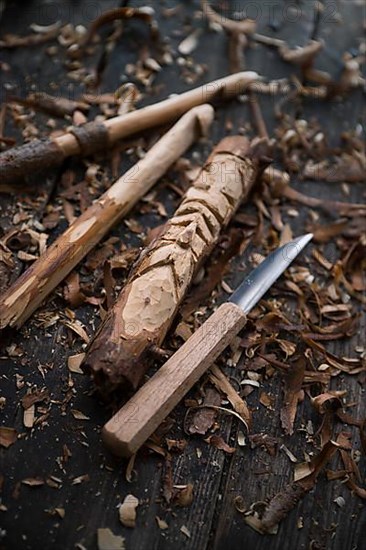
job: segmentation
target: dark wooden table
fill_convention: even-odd
[[[111,413],[91,394],[91,383],[80,375],[68,375],[66,357],[81,350],[81,339],[67,337],[63,326],[58,322],[48,328],[39,327],[34,318],[18,332],[4,333],[0,360],[1,374],[0,396],[7,398],[1,414],[3,425],[15,427],[22,436],[13,446],[0,450],[1,468],[4,479],[0,502],[7,508],[1,514],[0,549],[95,549],[97,528],[106,527],[126,538],[127,550],[225,548],[259,550],[327,549],[342,550],[366,549],[366,513],[363,503],[339,481],[329,482],[321,475],[315,487],[281,525],[277,536],[262,536],[250,529],[233,505],[233,498],[242,494],[247,504],[270,497],[291,479],[293,466],[283,452],[271,457],[262,449],[238,448],[232,456],[206,444],[200,437],[190,437],[184,454],[172,456],[174,484],[194,483],[193,505],[186,508],[168,507],[161,496],[164,460],[153,452],[143,451],[138,454],[131,484],[125,478],[126,462],[116,460],[105,451],[100,438],[100,429]],[[323,38],[327,45],[318,60],[318,67],[330,71],[335,78],[341,69],[340,55],[357,47],[363,32],[366,2],[351,0],[245,2],[231,2],[231,12],[244,10],[258,21],[258,31],[286,39],[291,46],[304,44],[311,38]],[[33,89],[77,97],[83,90],[82,84],[68,79],[62,58],[47,55],[45,46],[0,51],[0,61],[9,65],[10,73],[0,69],[1,99],[8,93],[24,96]],[[192,27],[204,29],[199,45],[193,54],[195,62],[205,64],[205,75],[197,79],[197,84],[220,77],[228,72],[226,33],[210,33],[200,13],[198,0],[183,2],[174,17],[163,17],[163,10],[179,4],[167,0],[154,3],[161,32],[175,48]],[[58,20],[86,26],[105,9],[120,5],[118,1],[31,0],[24,2],[7,0],[0,16],[0,33],[28,34],[30,23],[48,25]],[[318,117],[331,142],[338,143],[341,132],[365,123],[364,96],[359,89],[343,100],[324,102],[310,100],[297,105],[303,118]],[[125,64],[136,60],[139,49],[150,40],[143,24],[132,23],[111,53],[105,56],[103,42],[88,59],[90,66],[96,66],[104,54],[104,66],[100,92],[113,92],[122,81]],[[29,432],[23,426],[20,399],[31,385],[48,388],[53,403],[46,424]],[[277,414],[260,405],[252,393],[247,402],[256,411],[254,433],[265,432],[281,439],[299,459],[303,460],[304,436],[299,432],[290,438],[283,436]],[[246,65],[271,79],[288,76],[293,69],[280,60],[274,50],[259,46],[248,49]],[[60,172],[31,181],[28,208],[41,220],[48,203],[56,200]],[[182,78],[180,68],[174,63],[163,68],[156,78],[154,95],[144,98],[144,104],[190,87]],[[227,121],[232,119],[235,131],[250,118],[248,107],[237,101],[218,109],[210,140],[216,143],[224,134]],[[365,416],[364,389],[355,377],[341,376],[332,381],[333,389],[348,388],[348,402],[358,403],[351,412],[360,419]],[[136,529],[127,529],[119,523],[117,506],[129,492],[140,498]],[[340,185],[294,181],[293,186],[316,197],[345,200]],[[19,197],[2,195],[0,201],[2,230],[6,232],[12,226],[15,213],[19,211]],[[339,355],[355,356],[354,347],[365,343],[365,320],[354,338],[335,343],[328,348]],[[240,428],[235,420],[220,415],[221,434],[234,446]],[[91,335],[94,331],[94,307],[82,306],[75,311]],[[182,404],[172,416],[176,421],[169,435],[173,438],[185,437],[183,430],[185,408]],[[129,245],[140,245],[141,241],[122,223],[111,232]],[[275,97],[260,97],[269,132],[275,125],[273,110]],[[166,186],[166,181],[158,185],[159,194],[171,212],[178,199]],[[274,411],[280,410],[281,382],[275,377],[265,384],[276,400]],[[315,416],[307,400],[299,408],[296,429]],[[307,209],[298,208],[299,217],[288,218],[295,233],[302,233]],[[18,482],[27,478],[49,479],[51,475],[58,479],[54,484],[31,487]],[[362,184],[353,184],[346,200],[362,202],[365,197]],[[158,216],[131,213],[148,228],[163,222]],[[56,311],[66,306],[59,291],[44,307]],[[241,262],[237,257],[226,280],[234,287],[241,278],[235,267]],[[210,143],[195,145],[196,158],[203,159],[210,149]],[[91,419],[79,422],[72,415],[70,409],[80,410]],[[36,114],[37,125],[46,130],[47,116]],[[63,519],[46,511],[61,507],[66,511]],[[159,530],[155,516],[166,520],[169,529]],[[90,480],[74,485],[73,479],[86,474]],[[338,507],[333,500],[340,495],[345,499],[345,507]],[[52,240],[67,224],[63,221],[51,235]],[[65,443],[72,455],[65,463],[63,447]],[[101,32],[104,41],[112,29],[106,26]],[[7,351],[12,344],[17,345],[18,355]],[[332,218],[320,212],[322,222],[327,223]],[[70,400],[65,409],[60,405],[66,395]],[[322,17],[317,16],[316,6],[323,6]],[[190,538],[180,531],[182,525],[189,530]],[[80,170],[81,163],[75,162],[68,165]],[[250,206],[244,206],[241,212],[250,212]],[[129,162],[122,159],[121,171]],[[144,5],[138,1],[130,5]]]

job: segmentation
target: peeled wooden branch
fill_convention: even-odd
[[[28,175],[44,171],[61,164],[65,158],[74,155],[89,156],[99,151],[107,149],[117,141],[130,135],[155,126],[165,124],[180,117],[184,113],[195,106],[205,103],[210,103],[216,100],[232,98],[244,92],[251,83],[259,82],[260,78],[255,72],[248,71],[237,73],[203,85],[192,90],[138,110],[112,118],[103,122],[90,122],[78,127],[73,127],[63,135],[52,139],[36,140],[0,154],[0,181],[4,184],[23,178]]]
[[[236,72],[244,69],[245,65],[245,50],[248,45],[248,36],[253,34],[257,25],[256,21],[248,18],[240,20],[234,20],[223,16],[215,11],[206,0],[201,0],[202,13],[207,16],[208,20],[213,24],[223,28],[228,33],[229,39],[229,65],[232,72]]]
[[[160,235],[143,253],[113,308],[108,314],[87,352],[83,369],[93,377],[101,392],[107,395],[122,386],[136,388],[150,365],[153,349],[162,343],[189,286],[196,272],[217,242],[221,230],[229,221],[242,200],[247,197],[258,174],[261,163],[259,157],[263,139],[251,145],[245,137],[233,136],[222,140],[214,150],[198,177],[185,195],[183,201]]]
[[[25,99],[14,96],[9,96],[7,101],[16,103],[39,110],[54,116],[63,118],[68,115],[72,116],[76,110],[85,111],[89,110],[90,106],[86,103],[82,101],[77,101],[71,100],[65,97],[55,97],[45,93],[39,92],[29,94]]]
[[[247,18],[240,20],[234,20],[226,17],[221,14],[217,13],[206,0],[201,0],[201,5],[203,14],[213,23],[223,28],[229,32],[244,34],[249,35],[253,34],[256,30],[257,24],[255,20]]]
[[[0,329],[8,325],[20,327],[42,302],[47,295],[58,285],[77,264],[102,238],[116,222],[124,216],[133,206],[155,183],[181,154],[200,136],[206,133],[213,119],[213,108],[209,105],[202,105],[189,111],[149,150],[145,157],[136,164],[120,178],[76,220],[22,276],[16,281],[0,299]]]
[[[323,42],[313,40],[308,44],[304,46],[293,49],[289,48],[286,43],[280,45],[279,49],[279,53],[283,60],[290,63],[303,66],[307,66],[313,63],[314,59],[323,48],[324,46]]]
[[[366,210],[366,205],[361,203],[350,203],[338,201],[334,201],[308,196],[293,188],[289,185],[290,181],[290,177],[288,173],[274,168],[270,165],[263,173],[263,181],[270,186],[272,196],[278,198],[286,198],[294,202],[313,208],[320,208],[329,214],[336,210],[343,215],[349,216],[358,214],[362,215]]]
[[[154,10],[149,6],[143,6],[139,8],[125,7],[113,8],[104,12],[94,20],[84,38],[83,47],[89,44],[96,33],[100,28],[107,23],[110,23],[117,20],[127,20],[135,18],[140,19],[148,24],[153,34],[156,35],[158,31],[156,22],[154,18]]]

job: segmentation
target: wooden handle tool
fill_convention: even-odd
[[[120,456],[130,456],[142,445],[200,377],[212,364],[233,338],[245,325],[248,313],[309,242],[314,235],[306,234],[276,249],[251,272],[230,298],[230,301],[223,304],[209,318],[142,388],[137,392],[135,396],[122,407],[103,428],[102,437],[111,451]]]
[[[126,403],[108,422],[103,429],[102,436],[104,441],[113,453],[122,456],[127,457],[135,453],[202,375],[213,363],[234,337],[244,326],[246,322],[246,316],[242,309],[233,303],[226,302],[218,308],[215,312],[162,367],[140,389],[131,400]]]

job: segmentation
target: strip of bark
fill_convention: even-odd
[[[203,105],[193,109],[184,115],[149,151],[146,156],[116,181],[114,185],[89,207],[9,289],[0,299],[0,329],[9,325],[20,327],[42,302],[47,295],[64,279],[77,264],[102,238],[117,221],[122,218],[196,139],[206,133],[212,121],[214,112],[211,106]]]
[[[214,150],[199,175],[185,195],[183,201],[158,238],[144,251],[112,310],[108,314],[87,352],[83,369],[93,377],[102,394],[108,395],[119,388],[136,389],[151,363],[151,348],[161,345],[194,276],[217,242],[221,229],[227,225],[240,203],[248,196],[262,165],[259,156],[263,147],[263,140],[257,140],[251,145],[245,137],[232,136],[222,140]]]
[[[14,102],[49,114],[58,117],[63,118],[66,116],[72,116],[75,110],[88,111],[90,107],[86,102],[71,100],[65,97],[55,97],[45,93],[39,92],[29,94],[25,99],[14,96],[10,96],[7,101],[10,102]]]

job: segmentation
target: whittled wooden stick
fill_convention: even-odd
[[[61,164],[65,158],[74,155],[89,156],[99,151],[107,149],[117,141],[130,135],[155,126],[162,125],[177,119],[184,113],[195,106],[206,103],[210,103],[216,100],[233,98],[241,94],[252,84],[260,81],[258,74],[251,71],[236,73],[218,80],[207,83],[199,87],[138,110],[109,119],[104,122],[90,122],[78,127],[73,127],[63,135],[53,139],[35,140],[22,146],[13,148],[0,155],[0,181],[4,184],[20,179],[30,174],[47,170]]]
[[[104,441],[113,453],[120,456],[128,457],[135,453],[138,449],[151,435],[195,383],[212,364],[233,338],[244,326],[246,322],[246,315],[238,306],[232,303],[224,303],[216,311],[158,371],[139,390],[108,422],[103,429],[102,436]]]
[[[146,156],[130,169],[120,178],[76,220],[70,226],[48,249],[8,290],[0,299],[0,329],[8,325],[20,327],[42,302],[47,295],[59,284],[77,264],[102,238],[116,222],[130,210],[133,206],[155,183],[166,171],[176,159],[180,157],[197,138],[206,134],[213,119],[214,112],[212,107],[206,104],[194,108],[187,113],[147,152]]]
[[[145,250],[113,307],[103,322],[86,355],[83,369],[93,377],[102,394],[107,395],[123,386],[136,389],[151,363],[151,350],[162,343],[180,305],[195,274],[218,240],[220,232],[228,223],[242,200],[247,197],[258,174],[260,161],[256,156],[259,149],[242,136],[232,136],[223,139],[215,148],[196,180],[186,193],[181,204],[159,237]]]

